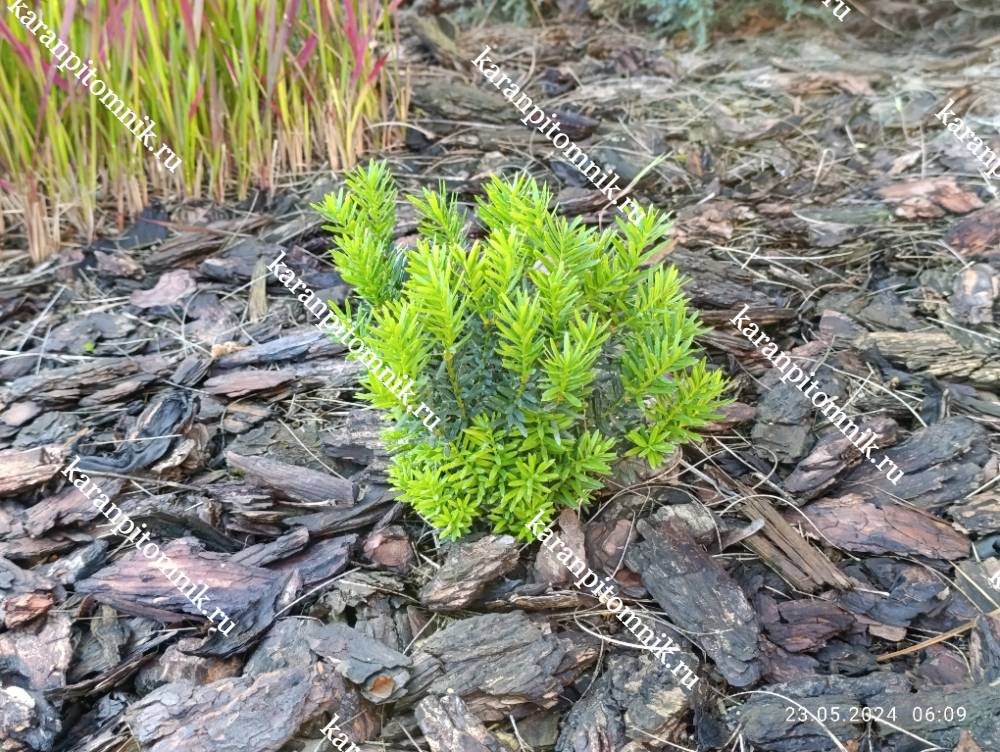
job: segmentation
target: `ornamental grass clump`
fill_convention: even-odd
[[[108,224],[101,216],[106,209],[122,223],[155,200],[175,197],[208,198],[221,203],[284,183],[290,173],[313,171],[324,162],[334,171],[355,165],[367,149],[386,149],[400,140],[401,132],[390,123],[406,119],[408,95],[395,52],[399,0],[182,0],[93,0],[82,2],[35,0],[0,4],[0,250],[9,236],[24,235],[34,261],[41,261],[60,246],[60,241],[89,238]],[[141,121],[148,116],[159,139],[181,158],[180,169],[168,173],[123,125],[123,107]],[[106,90],[83,85],[62,62],[69,51],[88,62]],[[45,33],[28,31],[37,18],[58,31],[59,44],[44,45]]]
[[[491,180],[477,206],[483,236],[473,241],[454,197],[428,190],[410,199],[419,218],[417,247],[405,251],[393,245],[396,187],[385,163],[372,163],[349,174],[346,188],[313,206],[328,220],[336,242],[331,254],[344,280],[353,285],[362,300],[356,314],[360,336],[400,378],[414,378],[414,391],[442,420],[433,432],[412,416],[369,367],[364,397],[395,421],[385,436],[394,452],[389,473],[402,498],[447,539],[465,535],[485,517],[496,531],[531,537],[525,525],[541,512],[546,520],[562,508],[580,508],[601,485],[618,457],[639,457],[656,467],[680,444],[697,439],[694,429],[717,417],[725,384],[721,372],[708,370],[693,341],[705,330],[687,306],[677,269],[650,262],[671,224],[656,210],[640,210],[634,223],[617,218],[616,227],[598,231],[550,212],[550,190],[529,177]]]

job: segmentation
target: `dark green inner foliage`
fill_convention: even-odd
[[[692,430],[716,417],[725,383],[721,372],[708,370],[693,341],[704,329],[687,306],[677,269],[648,262],[671,226],[657,210],[641,211],[635,224],[619,217],[616,227],[598,231],[552,213],[548,188],[527,177],[491,180],[477,206],[483,237],[471,241],[464,230],[465,216],[453,197],[425,189],[420,197],[409,198],[420,218],[417,247],[405,251],[392,245],[396,188],[385,163],[374,162],[349,174],[344,188],[313,207],[329,220],[335,243],[332,256],[341,274],[362,299],[355,317],[367,344],[398,375],[415,379],[414,393],[442,420],[433,432],[408,412],[373,370],[367,373],[365,398],[395,420],[386,435],[394,452],[389,476],[403,498],[448,539],[464,535],[485,517],[497,531],[529,537],[524,525],[542,511],[545,521],[559,509],[584,504],[619,456],[637,456],[656,466],[680,443],[697,439]]]

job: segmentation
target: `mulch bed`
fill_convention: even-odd
[[[65,252],[32,269],[23,253],[6,253],[0,273],[0,750],[27,751],[251,752],[330,749],[320,730],[335,711],[348,737],[365,750],[629,750],[887,751],[1000,750],[1000,593],[988,580],[1000,570],[1000,326],[1000,203],[977,173],[975,159],[933,117],[950,96],[981,114],[1000,102],[989,42],[940,42],[930,34],[871,42],[840,29],[778,29],[687,53],[615,27],[555,21],[542,30],[488,27],[452,38],[426,18],[407,36],[406,54],[413,63],[414,115],[405,151],[389,156],[404,191],[443,180],[468,203],[490,173],[526,168],[551,182],[559,211],[598,224],[614,220],[594,192],[467,63],[488,43],[508,69],[532,73],[529,94],[559,111],[591,153],[631,182],[657,154],[669,156],[634,185],[636,199],[677,213],[668,259],[688,275],[691,300],[715,330],[703,339],[712,361],[735,379],[737,405],[653,479],[616,477],[581,519],[565,513],[556,528],[566,544],[657,617],[697,665],[698,683],[689,691],[648,653],[621,646],[630,636],[559,564],[505,536],[480,536],[448,546],[392,497],[376,415],[354,400],[360,368],[309,324],[308,313],[263,268],[280,253],[316,293],[341,302],[350,292],[325,257],[329,241],[308,205],[336,185],[327,176],[301,180],[237,206],[155,206],[121,236]],[[185,600],[123,551],[96,509],[58,473],[73,454],[93,455],[103,491],[212,588],[213,602],[239,623],[228,639],[185,610]],[[727,322],[746,303],[749,316],[875,434],[905,475],[893,486]],[[416,222],[401,205],[397,239],[412,244]]]

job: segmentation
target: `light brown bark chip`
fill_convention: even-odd
[[[288,369],[270,371],[264,370],[247,369],[235,371],[212,377],[205,381],[203,387],[207,393],[236,397],[259,391],[270,390],[291,381],[294,377],[294,373]]]
[[[566,566],[557,560],[556,548],[554,544],[550,544],[554,548],[540,547],[534,566],[535,580],[555,585],[566,585],[576,579]],[[587,562],[584,534],[577,514],[574,510],[566,509],[560,513],[558,520],[558,531],[553,533],[553,537],[559,540],[563,547],[570,549],[580,561]]]
[[[154,287],[144,290],[135,290],[130,297],[130,302],[140,308],[150,308],[156,306],[168,306],[178,302],[195,291],[197,287],[194,278],[190,272],[184,269],[167,272],[160,276]]]
[[[815,527],[803,526],[804,533],[819,539],[818,531],[831,544],[849,551],[875,553],[917,554],[936,559],[954,560],[968,556],[970,542],[946,523],[924,512],[890,502],[867,500],[856,494],[848,494],[841,497],[820,500],[801,510]]]
[[[11,449],[0,451],[0,495],[22,492],[37,484],[46,482],[54,476],[62,466],[67,451],[58,445],[51,445],[24,450]]]

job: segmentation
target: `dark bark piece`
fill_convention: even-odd
[[[135,221],[120,234],[113,238],[103,238],[95,242],[90,248],[94,249],[95,257],[99,253],[98,249],[116,252],[113,257],[129,259],[132,257],[119,252],[145,248],[169,237],[171,230],[166,226],[170,218],[169,214],[161,208],[149,206],[143,209]]]
[[[313,248],[318,252],[313,253],[297,245],[291,245],[281,263],[295,271],[297,278],[302,280],[325,302],[328,296],[332,298],[338,303],[343,303],[349,293],[349,289],[329,262],[322,258],[328,255],[329,237],[321,237],[326,233],[319,233],[318,245]],[[293,299],[295,310],[302,309],[303,305],[297,298],[300,293],[290,291],[278,281],[276,275],[269,273],[266,279],[274,295],[287,296]],[[323,220],[307,222],[302,226],[319,231]],[[269,265],[277,254],[262,256]],[[275,240],[275,234],[270,234],[265,240]],[[313,214],[312,210],[308,210],[306,214]],[[276,240],[280,243],[288,241]]]
[[[123,692],[114,692],[98,699],[92,705],[90,710],[77,719],[71,727],[64,729],[64,735],[74,741],[73,752],[98,752],[126,743],[124,726],[120,722],[128,704],[129,696]],[[119,733],[115,733],[119,728],[123,730]]]
[[[914,331],[923,328],[923,323],[912,314],[907,304],[891,291],[881,291],[874,295],[872,301],[856,312],[857,317],[860,322],[868,325],[869,329],[876,330],[887,329],[907,331]]]
[[[128,439],[112,454],[105,456],[81,456],[78,467],[83,472],[95,472],[129,473],[149,466],[165,457],[173,446],[191,425],[195,409],[194,399],[189,392],[182,390],[169,390],[152,402],[141,414],[133,427],[128,433]]]
[[[767,458],[771,452],[781,461],[795,461],[804,455],[811,444],[810,429],[808,420],[812,407],[809,399],[804,396],[801,391],[789,384],[779,384],[763,394],[757,408],[756,420],[751,433],[756,453]]]
[[[982,470],[989,457],[988,444],[989,433],[984,427],[966,417],[952,417],[917,431],[901,445],[885,451],[886,455],[905,473],[896,485],[885,477],[885,472],[867,463],[855,469],[844,483],[845,488],[866,497],[890,501],[898,498],[910,501],[922,508],[929,508],[963,498],[981,485],[984,479]]]
[[[310,588],[318,583],[329,579],[345,569],[349,562],[351,553],[357,542],[358,536],[353,534],[343,536],[318,542],[303,551],[274,563],[270,568],[282,572],[297,572],[302,579],[304,588]]]
[[[63,585],[69,585],[91,574],[103,565],[107,555],[108,543],[104,541],[96,541],[89,545],[78,549],[67,556],[58,559],[43,567],[39,570],[41,574]]]
[[[218,368],[232,368],[261,365],[267,365],[288,360],[296,360],[306,355],[311,356],[331,355],[346,351],[346,346],[334,342],[325,334],[311,325],[298,331],[258,344],[237,352],[228,354],[216,361]]]
[[[558,680],[566,686],[571,686],[586,669],[595,664],[602,654],[603,643],[601,639],[590,634],[565,631],[556,635],[566,652],[556,674]]]
[[[733,732],[739,727],[747,741],[763,752],[812,752],[836,749],[830,737],[813,720],[798,721],[799,704],[814,716],[819,708],[841,707],[839,722],[831,719],[828,710],[825,725],[845,746],[862,737],[864,724],[858,719],[855,724],[850,723],[851,713],[843,708],[889,706],[888,698],[910,689],[904,677],[886,672],[877,672],[864,677],[856,678],[836,676],[814,677],[762,687],[760,694],[753,694],[741,705],[727,710],[728,724]],[[797,709],[788,721],[790,707]]]
[[[234,233],[249,233],[270,222],[270,217],[250,214],[234,218],[229,218],[213,221],[195,231],[182,232],[169,239],[142,260],[148,270],[175,269],[188,259],[207,255],[218,250],[231,239]]]
[[[254,677],[235,677],[200,686],[184,681],[164,685],[132,704],[124,715],[128,726],[143,752],[188,752],[211,749],[217,752],[275,752],[294,737],[302,725],[323,710],[334,706],[337,695],[331,673],[313,667],[305,672],[290,670],[277,671]]]
[[[961,527],[977,534],[983,535],[1000,531],[1000,493],[995,488],[967,498],[959,504],[950,507],[948,513]]]
[[[850,694],[830,692],[818,697],[791,696],[792,702],[782,702],[775,698],[768,704],[746,704],[738,716],[745,738],[758,749],[770,752],[812,752],[816,750],[835,750],[832,739],[812,718],[832,707],[838,708],[840,719],[835,721],[827,719],[823,725],[839,741],[857,749],[862,733],[862,724],[850,724],[851,711],[842,709],[857,707],[859,702]],[[804,712],[806,720],[800,722],[797,712]]]
[[[76,317],[72,317],[49,332],[45,346],[45,351],[78,354],[87,350],[93,351],[95,344],[102,340],[112,340],[123,339],[137,329],[137,323],[123,315],[116,315],[103,312],[99,312]],[[116,349],[120,343],[115,343]]]
[[[136,689],[142,694],[147,694],[162,685],[180,681],[189,682],[198,686],[213,683],[220,680],[241,675],[243,660],[237,657],[226,659],[196,656],[183,651],[197,648],[199,641],[195,638],[186,638],[168,647],[161,657],[140,669],[134,679]]]
[[[227,462],[232,467],[241,471],[254,481],[277,492],[285,498],[303,502],[340,501],[352,504],[357,500],[357,489],[354,483],[322,472],[261,457],[242,456],[230,451],[226,455]]]
[[[410,607],[405,597],[374,592],[367,600],[355,607],[355,629],[398,651],[408,650],[413,640],[414,630],[407,611]],[[404,587],[403,583],[397,583],[398,588]]]
[[[762,638],[762,649],[764,668],[764,679],[773,682],[784,682],[797,680],[815,676],[820,673],[820,662],[811,656],[804,654],[794,654],[787,651],[766,638]],[[874,667],[874,658],[869,662]]]
[[[143,664],[155,658],[157,652],[165,643],[174,641],[176,637],[175,633],[161,631],[156,623],[151,620],[132,618],[127,622],[131,637],[127,653],[118,664],[96,676],[68,685],[63,689],[51,693],[54,697],[62,699],[74,699],[102,694],[112,690],[130,677]]]
[[[41,501],[29,509],[25,516],[25,530],[34,537],[40,536],[55,527],[90,521],[101,514],[87,496],[73,485],[68,485],[56,494]],[[125,482],[117,479],[95,479],[94,484],[113,502]]]
[[[990,686],[986,684],[974,687],[944,687],[912,694],[886,695],[884,702],[895,707],[904,729],[934,744],[947,747],[958,744],[962,730],[970,732],[985,749],[1000,749],[1000,686]],[[912,738],[889,728],[884,728],[881,735],[887,739],[886,749],[891,752],[914,752],[926,746],[918,746]],[[965,718],[961,719],[953,712],[960,707],[966,710]],[[953,708],[951,714],[946,711],[947,707]]]
[[[236,551],[239,547],[239,542],[219,532],[216,526],[221,527],[223,505],[213,500],[195,495],[167,494],[132,496],[117,504],[139,527],[146,522],[150,531],[162,540],[181,538],[187,535],[194,535],[216,551]],[[110,540],[120,540],[108,528],[104,518],[98,517],[99,522],[104,522],[103,534]]]
[[[380,593],[402,592],[406,586],[401,579],[384,572],[370,571],[358,571],[351,574],[350,578],[341,578],[333,585],[333,589],[323,597],[324,606],[330,607],[335,615],[341,616],[347,608],[359,608],[373,598],[378,598]]]
[[[470,713],[460,698],[453,695],[441,697],[427,697],[417,705],[415,713],[426,742],[432,752],[506,752],[506,748],[489,733],[478,719]]]
[[[23,536],[0,543],[0,555],[13,561],[36,561],[71,549],[76,545],[75,541],[62,536],[33,539]]]
[[[646,521],[640,521],[637,528],[643,540],[630,549],[626,556],[627,565],[639,573],[646,588],[668,616],[686,634],[699,636],[698,643],[715,662],[721,674],[734,686],[748,686],[760,677],[759,652],[760,625],[757,616],[743,592],[722,568],[685,530],[669,520],[653,526]]]
[[[427,608],[437,611],[451,611],[465,608],[482,595],[490,583],[508,572],[516,566],[519,558],[519,545],[513,537],[508,535],[499,536],[489,535],[474,541],[459,542],[450,546],[445,561],[432,578],[420,591],[420,600]]]
[[[487,614],[457,621],[418,644],[423,656],[414,656],[414,676],[425,666],[432,665],[428,693],[441,695],[453,691],[464,700],[475,715],[485,721],[501,720],[510,714],[520,718],[539,707],[550,708],[557,703],[563,685],[555,678],[565,655],[565,647],[553,636],[545,633],[520,612],[507,614]]]
[[[168,381],[179,386],[193,386],[199,383],[204,377],[212,365],[213,361],[210,357],[199,355],[190,355],[181,362],[170,376]]]
[[[62,467],[66,451],[63,447],[55,445],[23,450],[0,450],[0,496],[19,493],[27,490],[31,487],[49,481]]]
[[[309,632],[305,638],[311,650],[317,654],[334,662],[338,672],[351,682],[360,686],[362,694],[372,703],[377,704],[394,701],[405,693],[405,687],[410,678],[410,672],[405,669],[413,663],[410,658],[355,630],[341,624],[331,624]]]
[[[321,626],[318,622],[294,617],[286,617],[278,620],[256,647],[243,667],[242,676],[254,677],[283,669],[307,670],[316,660],[316,654],[309,648],[306,638]]]
[[[637,661],[634,657],[617,656],[610,662],[611,670],[604,672],[582,699],[575,703],[566,716],[554,752],[610,752],[621,749],[626,741],[624,725],[619,704],[614,695],[614,668],[624,663],[634,670]]]
[[[185,325],[185,335],[194,341],[209,347],[220,345],[224,347],[231,341],[228,333],[238,330],[240,326],[239,319],[230,308],[223,303],[215,293],[203,292],[195,295],[189,302],[185,303],[184,310],[190,320]]]
[[[928,688],[936,686],[959,685],[968,683],[970,679],[970,672],[964,655],[956,652],[942,644],[934,644],[925,648],[920,664],[914,671],[915,683],[922,688]]]
[[[752,271],[741,269],[727,261],[711,258],[699,249],[678,248],[670,254],[670,260],[692,280],[685,290],[696,308],[705,310],[705,322],[715,326],[722,326],[747,304],[751,306],[748,313],[752,321],[765,326],[794,319],[795,311],[786,307],[776,305],[765,292],[757,289]]]
[[[262,259],[268,265],[286,249],[278,243],[262,242],[255,238],[245,238],[200,262],[198,266],[198,271],[200,275],[209,279],[231,285],[250,281],[253,276],[256,265]],[[272,274],[271,281],[276,282]]]
[[[790,493],[810,499],[820,495],[839,481],[845,471],[862,461],[863,457],[851,440],[838,431],[833,431],[828,433],[796,467],[784,481],[783,485]],[[881,446],[895,442],[897,425],[891,418],[878,418],[859,425],[863,433],[870,429],[877,437],[876,445]]]
[[[933,573],[925,568],[892,559],[875,557],[866,559],[859,565],[845,566],[845,573],[865,584],[863,588],[839,594],[836,602],[852,613],[863,615],[884,624],[906,627],[917,617],[925,614],[932,615],[942,611],[948,604],[949,586]]]
[[[923,372],[946,380],[969,381],[974,385],[994,389],[1000,380],[1000,366],[988,352],[978,352],[957,340],[947,332],[933,330],[917,332],[874,332],[864,336],[855,344],[858,349],[876,348],[888,360],[895,363],[904,363],[909,372]]]
[[[578,141],[587,138],[594,133],[600,125],[600,121],[596,119],[568,110],[557,109],[552,111],[561,118],[560,128],[569,135],[571,139]]]
[[[11,384],[8,393],[0,396],[0,402],[28,397],[41,404],[50,405],[65,403],[76,403],[85,395],[112,386],[121,379],[141,373],[147,373],[165,376],[176,366],[177,358],[173,356],[153,355],[145,356],[114,358],[100,358],[75,366],[47,369],[36,375],[30,375],[15,379]]]
[[[78,403],[82,406],[89,407],[107,404],[113,404],[125,401],[128,398],[144,390],[147,385],[158,381],[158,376],[150,374],[139,374],[120,381],[106,389],[98,390],[87,396],[81,398]]]
[[[124,650],[130,638],[131,634],[124,621],[119,619],[115,611],[109,607],[100,605],[85,626],[74,656],[74,661],[69,677],[70,682],[77,682],[91,675],[107,672],[120,664]]]
[[[288,533],[268,543],[263,543],[249,546],[238,552],[233,554],[231,558],[233,562],[250,566],[264,566],[270,563],[300,552],[305,548],[309,541],[309,535],[307,530],[303,528],[296,528]]]
[[[170,557],[177,569],[177,574],[170,570],[174,583],[137,549],[132,551],[116,563],[77,583],[77,592],[91,594],[99,601],[125,612],[168,623],[176,623],[195,616],[200,620],[220,609],[237,625],[227,637],[217,633],[199,649],[199,654],[225,656],[235,654],[271,624],[278,602],[289,582],[289,577],[261,568],[233,563],[227,555],[202,550],[194,538],[181,538],[162,547],[162,552]],[[208,585],[205,610],[200,610],[180,592],[174,582],[184,583],[184,577],[190,583]],[[216,612],[215,623],[219,624],[221,618]]]
[[[626,749],[626,741],[649,742],[652,738],[678,743],[686,738],[686,718],[691,707],[686,691],[674,685],[676,681],[668,669],[650,656],[629,656],[613,656],[602,675],[581,700],[575,704],[567,715],[554,752],[607,752]]]
[[[819,338],[831,344],[839,344],[843,342],[850,342],[864,334],[867,330],[858,324],[849,316],[840,311],[832,309],[823,309],[819,324]]]
[[[615,678],[616,694],[624,712],[623,717],[627,737],[636,742],[648,742],[652,739],[665,739],[678,742],[686,739],[686,719],[690,710],[691,698],[684,688],[670,685],[677,681],[670,670],[651,658],[644,656],[638,660],[638,666],[630,671],[622,664]]]
[[[73,653],[71,637],[71,620],[65,613],[50,612],[44,618],[10,631],[0,634],[0,661],[6,681],[16,680],[17,684],[28,689],[43,691],[60,689],[65,683],[65,678]]]
[[[22,449],[51,444],[62,444],[65,438],[76,433],[79,429],[79,419],[71,413],[56,411],[48,411],[17,431],[13,443],[13,448]]]
[[[384,427],[376,413],[372,411],[352,411],[338,427],[323,434],[323,445],[326,455],[340,459],[347,459],[367,467],[368,472],[383,477],[388,467],[389,455],[381,439],[381,433]]]
[[[909,555],[917,554],[936,559],[953,560],[968,556],[970,544],[968,540],[944,522],[924,512],[897,504],[865,499],[855,493],[840,497],[824,499],[808,505],[802,511],[815,527],[803,526],[804,533],[812,537],[817,537],[815,530],[822,530],[825,541],[849,551],[883,554],[890,553]]]
[[[276,615],[285,611],[295,601],[296,595],[302,590],[302,580],[294,570],[291,575],[277,578],[264,588],[257,591],[254,600],[242,600],[242,604],[226,611],[231,621],[236,624],[236,631],[226,635],[214,628],[209,628],[209,636],[199,648],[191,652],[198,655],[207,656],[228,657],[242,652],[270,628]]]
[[[52,750],[57,736],[61,730],[60,714],[48,701],[42,692],[28,691],[16,685],[0,687],[0,748],[6,752],[48,752]]]
[[[284,521],[286,525],[301,525],[307,528],[311,536],[331,535],[368,526],[382,518],[392,505],[391,500],[393,493],[385,489],[369,486],[364,498],[360,499],[352,506],[343,506],[317,513],[287,518]]]
[[[985,614],[977,617],[970,637],[969,650],[969,657],[973,677],[977,683],[991,683],[1000,677],[1000,615],[994,614]]]
[[[807,600],[803,599],[776,603],[775,610],[778,620],[773,621],[762,617],[764,628],[769,638],[786,650],[793,653],[813,651],[826,644],[827,640],[836,635],[849,630],[855,625],[855,619],[848,612],[834,604],[819,600]]]

